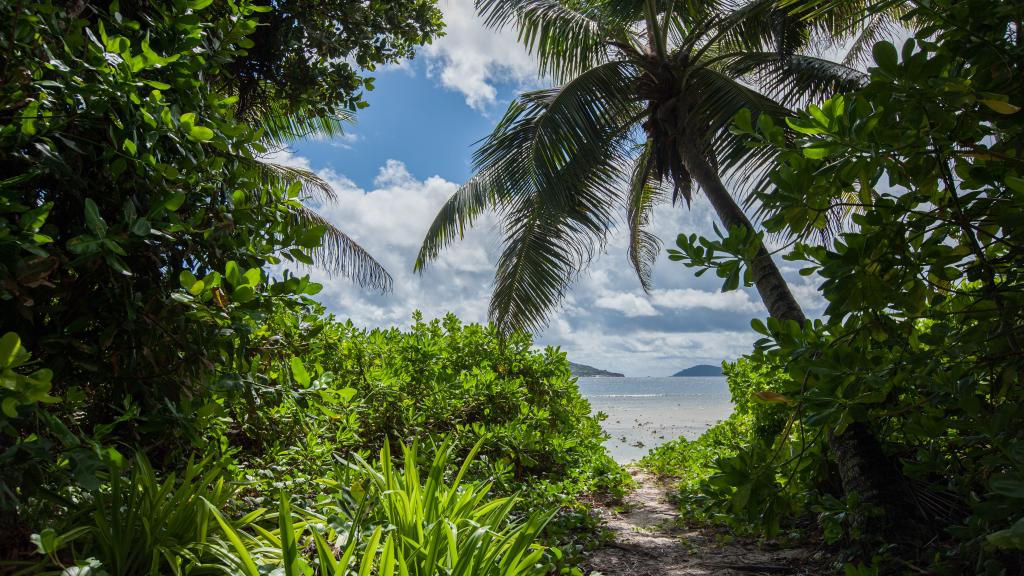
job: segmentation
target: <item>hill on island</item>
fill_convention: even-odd
[[[700,365],[696,365],[673,374],[674,377],[707,377],[722,376],[723,372],[720,366],[708,365],[702,364]]]
[[[624,377],[624,374],[607,371],[595,368],[590,366],[569,362],[570,370],[573,376],[582,377]]]

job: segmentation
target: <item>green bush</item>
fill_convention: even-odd
[[[810,457],[817,452],[820,457],[819,439],[806,439],[800,422],[791,422],[787,398],[779,393],[788,385],[789,379],[778,366],[742,358],[723,365],[735,409],[728,419],[715,425],[692,442],[682,438],[655,448],[641,460],[640,465],[655,473],[674,478],[683,514],[691,520],[724,524],[744,533],[763,531],[774,536],[784,524],[792,525],[792,518],[799,510],[808,511],[805,505],[807,484],[802,481],[812,463],[820,465],[822,460]],[[802,469],[785,468],[781,471],[773,465],[790,460],[799,453],[802,458]]]
[[[235,384],[225,408],[237,421],[224,431],[234,444],[243,448],[241,459],[256,477],[299,484],[312,481],[332,468],[335,457],[353,452],[367,455],[390,443],[451,437],[456,455],[464,455],[482,438],[481,453],[470,472],[472,478],[490,479],[501,494],[520,492],[535,505],[571,503],[580,492],[602,491],[620,495],[626,477],[601,446],[606,436],[576,386],[563,353],[553,348],[535,352],[529,337],[520,333],[502,337],[492,326],[464,325],[454,316],[425,323],[418,314],[409,332],[393,329],[368,331],[323,316],[322,308],[310,304],[301,315],[283,311],[270,321],[251,346],[271,351],[252,363],[252,372],[223,374],[221,379]]]

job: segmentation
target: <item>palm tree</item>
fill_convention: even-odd
[[[538,328],[603,242],[620,211],[625,211],[630,235],[629,256],[644,288],[649,289],[651,267],[660,249],[659,240],[646,229],[655,205],[670,200],[691,202],[694,183],[705,193],[725,227],[753,228],[750,222],[723,182],[719,173],[741,167],[749,174],[758,174],[771,160],[763,150],[749,149],[727,130],[736,113],[744,109],[778,116],[786,113],[785,104],[860,85],[862,74],[843,65],[797,53],[796,49],[809,33],[805,24],[772,10],[773,2],[762,0],[736,7],[633,0],[578,2],[551,0],[480,0],[480,13],[495,27],[516,23],[522,41],[540,57],[541,73],[564,81],[559,87],[522,94],[475,154],[476,175],[446,203],[429,229],[415,265],[420,271],[485,210],[496,209],[505,227],[505,248],[498,262],[491,311],[492,320],[505,329]],[[767,251],[762,248],[749,263],[755,284],[769,312],[776,318],[804,322],[804,315]],[[747,178],[749,184],[759,185],[759,178]],[[750,87],[755,79],[765,90]]]
[[[799,52],[813,32],[810,23],[775,9],[774,0],[755,0],[739,5],[658,0],[478,0],[478,9],[492,27],[516,24],[521,40],[539,57],[541,72],[561,82],[559,87],[522,94],[473,156],[477,174],[443,206],[427,233],[414,268],[420,271],[487,209],[498,212],[506,243],[498,261],[490,310],[491,319],[505,330],[538,328],[601,246],[623,211],[629,228],[629,257],[645,290],[649,289],[651,269],[661,243],[647,228],[653,208],[661,202],[692,201],[694,184],[702,190],[725,227],[753,231],[752,224],[721,178],[729,174],[739,186],[764,186],[763,174],[773,159],[764,149],[750,149],[727,129],[740,109],[780,117],[789,106],[854,88],[863,83],[863,74],[852,68]],[[829,440],[847,492],[858,492],[866,503],[884,504],[903,481],[866,425],[857,422]],[[761,298],[773,318],[804,324],[806,317],[764,245],[746,262]],[[849,24],[835,19],[821,26],[838,29]]]

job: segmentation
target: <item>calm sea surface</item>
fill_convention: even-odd
[[[614,459],[623,464],[638,459],[653,447],[682,436],[694,440],[706,429],[729,416],[732,408],[725,377],[620,378],[591,377],[577,379],[581,394],[588,399],[594,413],[602,412],[609,417],[601,424],[612,437],[605,443]]]

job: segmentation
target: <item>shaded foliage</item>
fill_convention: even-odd
[[[784,257],[805,267],[801,273],[817,278],[828,305],[823,319],[802,326],[773,319],[753,325],[763,336],[751,360],[781,367],[788,376],[774,399],[787,408],[791,424],[771,442],[769,454],[752,441],[715,467],[727,479],[715,500],[752,526],[771,529],[775,522],[765,501],[791,519],[815,513],[828,541],[843,543],[853,570],[899,572],[908,568],[942,573],[1015,574],[1022,570],[1022,405],[1020,382],[1022,315],[1020,243],[1024,189],[1020,161],[1024,96],[1020,26],[1024,13],[1018,4],[967,1],[920,4],[906,14],[921,30],[899,48],[888,42],[875,43],[868,85],[811,106],[786,121],[787,127],[739,116],[736,127],[755,146],[775,149],[780,158],[771,174],[773,189],[758,195],[766,230],[790,241]],[[881,541],[872,519],[886,511],[866,509],[861,493],[838,494],[834,470],[824,464],[819,449],[804,450],[805,437],[820,447],[829,436],[856,427],[874,432],[908,481],[885,506],[900,511],[902,528],[894,540]],[[702,244],[681,236],[679,257],[703,268],[744,267],[742,240]],[[828,227],[826,213],[837,208],[849,208],[851,223],[829,246],[807,243],[808,234]],[[758,507],[745,487],[756,476],[785,489],[759,491]],[[842,10],[841,2],[807,2],[813,9]],[[799,134],[793,141],[784,135],[787,128]],[[793,457],[774,458],[776,451]]]

